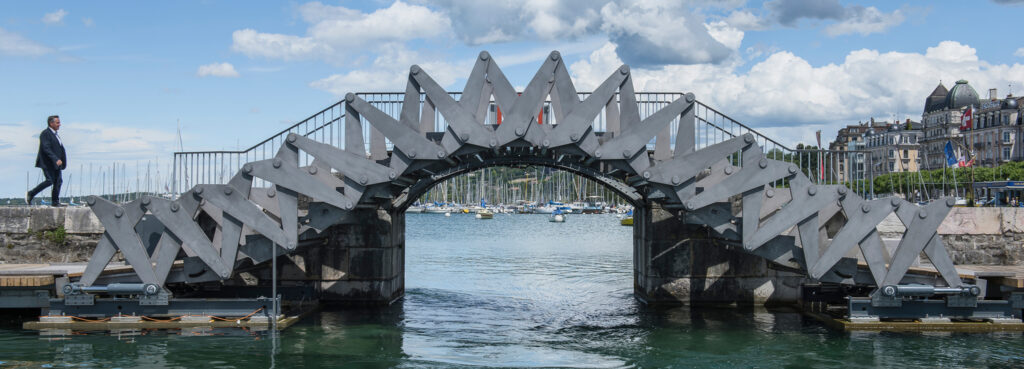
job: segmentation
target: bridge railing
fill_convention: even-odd
[[[297,133],[322,143],[341,147],[345,141],[344,124],[345,110],[344,101],[340,101],[244,150],[232,151],[199,151],[174,153],[171,192],[176,195],[199,183],[226,183],[245,163],[273,158],[288,134]],[[870,179],[864,172],[873,166],[866,163],[871,157],[863,152],[794,150],[718,111],[698,101],[694,112],[695,146],[699,149],[748,133],[752,134],[767,156],[799,164],[816,183],[845,183],[860,194],[871,194]],[[685,95],[675,92],[642,92],[635,94],[642,120]],[[394,118],[399,119],[405,93],[397,92],[357,93],[358,96]],[[501,119],[500,108],[491,100],[484,123],[497,124]],[[549,100],[538,114],[544,123],[558,125]],[[674,147],[680,121],[678,116],[669,124],[668,133],[669,147]],[[362,119],[364,150],[368,153],[373,128],[366,120]],[[604,110],[593,121],[594,132],[607,132],[608,126]],[[445,132],[448,121],[434,109],[434,132]],[[828,163],[825,174],[813,175],[811,163]],[[308,165],[312,159],[304,154],[300,159],[300,165]],[[648,143],[648,150],[655,150],[657,137]],[[420,94],[420,112],[426,100],[425,94]],[[590,92],[580,92],[579,96],[581,100],[589,96]],[[458,100],[462,93],[451,92],[450,96]],[[392,148],[391,142],[385,139],[387,150]],[[263,186],[262,180],[257,179],[254,185]]]

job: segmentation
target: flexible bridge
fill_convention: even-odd
[[[856,307],[875,315],[928,314],[937,297],[953,316],[1014,315],[1010,306],[978,308],[980,288],[962,281],[936,229],[954,205],[953,199],[942,199],[920,206],[895,197],[868,200],[845,184],[806,175],[804,169],[769,152],[768,141],[751,132],[728,134],[700,127],[699,104],[693,94],[677,94],[654,110],[641,114],[628,65],[619,68],[591,93],[578,93],[558,52],[552,52],[523,91],[517,91],[487,52],[481,52],[461,94],[448,93],[418,65],[410,68],[400,111],[386,113],[360,95],[346,94],[343,105],[343,144],[326,143],[305,134],[288,133],[272,157],[245,163],[225,184],[194,184],[177,198],[145,197],[120,205],[95,196],[87,201],[106,229],[82,277],[66,290],[70,297],[104,289],[98,280],[141,285],[131,292],[147,305],[174,303],[169,285],[229,280],[263,265],[275,255],[290,255],[337,238],[331,228],[366,214],[390,213],[390,227],[380,231],[404,241],[404,218],[398,216],[435,184],[449,177],[490,166],[539,165],[563,169],[600,182],[637,207],[637,245],[634,252],[638,295],[649,297],[662,286],[649,276],[658,274],[658,235],[647,231],[663,211],[681,223],[703,228],[732,251],[755,255],[799,275],[810,283],[867,286],[874,291]],[[893,252],[886,247],[876,227],[893,212],[907,229]],[[103,277],[103,270],[119,251],[134,272],[115,279]],[[922,252],[934,266],[938,277],[917,279],[907,273]],[[374,257],[402,260],[387,265],[404,265],[404,253],[391,249]],[[373,285],[393,297],[405,284],[398,282]],[[501,124],[487,124],[492,104],[502,112]],[[446,122],[438,132],[438,115]],[[363,136],[371,130],[369,144]]]

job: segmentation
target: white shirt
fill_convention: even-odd
[[[51,130],[51,131],[55,136],[58,140],[58,142],[63,148],[63,144],[62,141],[59,136],[57,132],[51,128],[47,128]]]

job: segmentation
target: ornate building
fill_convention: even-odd
[[[1021,147],[1021,119],[1019,98],[1008,96],[1003,99],[998,99],[996,89],[990,89],[988,99],[980,104],[974,112],[974,123],[972,128],[963,134],[967,136],[967,141],[977,166],[993,167],[1012,160],[1022,160]]]
[[[940,169],[946,165],[945,146],[947,141],[962,142],[960,129],[961,118],[965,110],[972,106],[977,107],[981,105],[977,92],[970,86],[966,80],[958,80],[952,89],[947,90],[941,82],[926,99],[924,111],[922,116],[923,132],[923,137],[921,141],[923,154],[922,170]]]

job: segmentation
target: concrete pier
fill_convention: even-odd
[[[707,237],[708,232],[700,227],[682,222],[682,210],[665,209],[657,204],[649,204],[634,210],[634,289],[636,297],[649,304],[735,304],[739,305],[794,304],[799,300],[800,286],[807,278],[801,275],[769,268],[768,263],[765,259],[745,253],[730,250]]]
[[[378,210],[360,210],[354,224],[340,224],[329,228],[324,246],[318,247],[320,278],[317,282],[321,293],[321,301],[332,303],[378,305],[390,304],[404,295],[405,233],[405,212]]]

